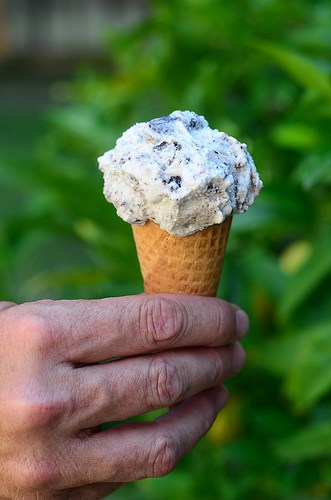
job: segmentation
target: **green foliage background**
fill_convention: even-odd
[[[170,476],[159,480],[146,480],[119,490],[113,498],[160,499],[299,499],[331,499],[331,284],[331,200],[330,195],[331,173],[331,4],[326,0],[236,0],[153,0],[148,18],[126,32],[108,27],[109,67],[102,69],[81,69],[70,86],[70,102],[49,114],[47,130],[35,146],[29,142],[29,122],[21,133],[27,139],[14,154],[4,144],[0,174],[0,299],[22,301],[48,297],[57,298],[100,297],[141,292],[142,285],[129,226],[118,219],[102,196],[102,178],[97,168],[96,157],[114,146],[116,138],[133,123],[164,115],[176,109],[190,109],[206,116],[210,124],[247,143],[266,187],[248,214],[235,218],[218,296],[242,305],[251,316],[251,331],[245,343],[248,359],[245,370],[230,383],[232,400],[210,433]]]

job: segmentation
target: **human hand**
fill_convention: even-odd
[[[172,295],[136,296],[84,301],[43,301],[18,305],[0,302],[0,499],[89,499],[98,499],[113,491],[121,484],[146,477],[158,477],[169,473],[207,431],[226,402],[227,395],[222,382],[237,372],[244,362],[244,352],[238,341],[246,333],[248,322],[246,315],[236,307],[215,298]],[[168,407],[172,409],[152,422],[125,423],[100,432],[100,425],[105,422],[116,422],[160,408]],[[118,358],[108,363],[98,362]]]

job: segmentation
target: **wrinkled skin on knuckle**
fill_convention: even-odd
[[[160,407],[169,406],[181,400],[184,392],[182,380],[179,368],[174,361],[161,357],[157,357],[152,361],[149,372],[148,383],[151,390],[150,404],[155,407],[155,403]]]
[[[140,307],[140,328],[142,335],[146,335],[148,343],[161,348],[165,345],[169,346],[175,344],[185,332],[187,327],[187,315],[183,306],[171,299],[155,295],[156,296],[146,296]]]
[[[175,437],[171,433],[163,432],[155,437],[150,455],[149,466],[150,477],[162,477],[167,475],[175,469],[180,460],[180,447]]]

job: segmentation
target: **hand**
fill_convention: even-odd
[[[126,297],[85,301],[43,301],[18,305],[0,302],[0,499],[98,499],[115,490],[120,484],[146,477],[155,477],[167,474],[207,431],[226,402],[226,390],[220,384],[240,369],[244,361],[244,353],[238,341],[246,333],[248,322],[246,315],[236,307],[215,298],[168,295]],[[101,423],[127,419],[133,416],[168,406],[172,409],[153,422],[139,422],[122,424],[100,432]],[[113,359],[109,364],[98,362]]]

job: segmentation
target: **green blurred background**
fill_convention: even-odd
[[[113,146],[117,137],[132,124],[166,114],[176,109],[189,109],[206,116],[210,124],[248,144],[266,188],[246,215],[235,218],[218,295],[245,308],[251,317],[251,330],[245,342],[248,358],[244,371],[229,383],[231,399],[208,435],[169,477],[127,485],[112,496],[117,499],[261,499],[310,500],[331,498],[331,231],[331,3],[327,0],[236,0],[168,0],[96,2],[36,2],[2,1],[0,88],[0,300],[30,301],[42,298],[93,298],[142,292],[142,285],[130,227],[116,217],[114,209],[104,201],[96,157]]]

